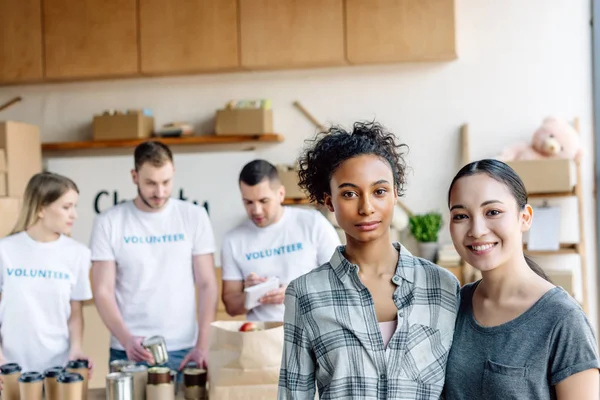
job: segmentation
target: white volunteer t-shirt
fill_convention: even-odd
[[[315,210],[291,207],[284,207],[284,212],[280,220],[274,224],[263,228],[258,227],[248,220],[227,233],[223,238],[222,249],[222,280],[242,281],[252,272],[265,277],[278,277],[281,283],[286,285],[294,279],[329,261],[337,246],[341,244],[333,225],[319,212]],[[283,321],[284,305],[263,305],[249,310],[247,320],[270,321]]]
[[[115,261],[117,266],[115,291],[117,303],[126,326],[133,335],[146,337],[156,335],[164,336],[169,352],[195,346],[197,335],[196,299],[192,261],[192,255],[215,253],[215,241],[211,223],[204,207],[177,199],[171,198],[162,210],[155,212],[145,212],[138,209],[131,200],[110,208],[95,218],[90,247],[93,261]],[[110,348],[121,350],[125,349],[115,337],[111,337]]]
[[[17,362],[24,371],[34,371],[41,372],[50,367],[66,365],[70,346],[69,341],[68,319],[71,313],[70,301],[80,301],[92,299],[89,275],[91,262],[90,251],[86,246],[67,236],[61,236],[53,242],[36,242],[25,231],[0,239],[0,288],[1,292],[0,311],[0,334],[2,342],[2,348],[6,362]]]

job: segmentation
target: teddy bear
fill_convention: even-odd
[[[502,161],[529,160],[552,158],[562,158],[571,159],[579,162],[583,152],[580,136],[576,130],[568,122],[555,117],[548,117],[543,120],[541,125],[534,133],[530,143],[523,142],[509,147],[502,152],[498,159]]]

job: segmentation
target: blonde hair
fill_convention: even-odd
[[[61,175],[49,172],[42,172],[33,176],[28,183],[24,195],[18,218],[15,226],[10,234],[15,234],[24,231],[36,223],[39,219],[38,215],[41,209],[53,203],[70,190],[79,191],[75,183],[70,179]]]

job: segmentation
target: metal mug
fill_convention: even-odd
[[[153,336],[148,338],[147,338],[142,342],[142,346],[152,353],[156,365],[160,365],[164,364],[168,362],[168,356],[165,339],[161,336]]]
[[[132,375],[126,373],[120,372],[111,372],[106,377],[106,400],[133,400],[133,379]]]

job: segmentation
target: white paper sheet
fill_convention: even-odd
[[[262,304],[259,301],[266,293],[272,290],[279,288],[280,282],[277,277],[271,277],[266,281],[262,283],[243,289],[246,294],[245,302],[245,306],[246,310],[250,310]]]
[[[530,229],[528,233],[528,250],[543,251],[558,250],[560,247],[560,215],[561,217],[560,207],[554,206],[548,207],[533,207],[533,221]]]

